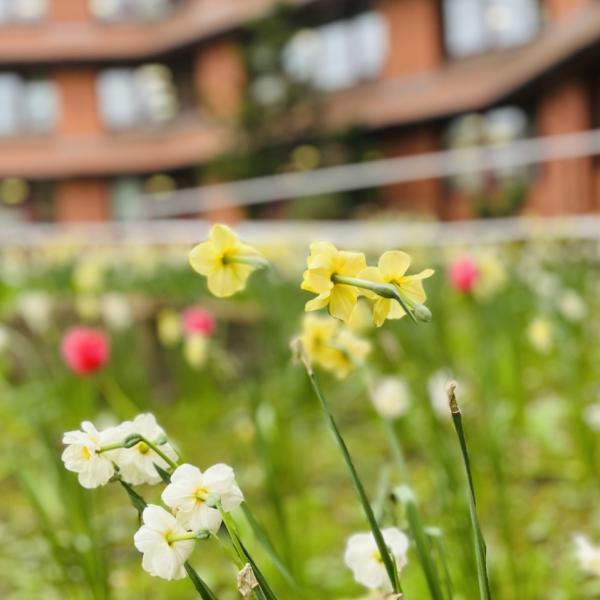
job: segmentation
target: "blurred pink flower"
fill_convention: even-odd
[[[471,293],[479,279],[479,270],[474,260],[467,256],[463,256],[454,261],[450,266],[449,271],[449,275],[452,286],[458,291],[465,293]]]
[[[74,372],[81,375],[92,373],[100,369],[105,365],[109,358],[110,344],[108,336],[101,330],[83,327],[74,327],[66,332],[61,343],[61,352],[64,360],[68,367]]]
[[[190,307],[184,311],[182,317],[184,330],[187,335],[195,334],[199,333],[206,336],[211,336],[214,332],[216,325],[215,320],[211,313],[199,307]]]

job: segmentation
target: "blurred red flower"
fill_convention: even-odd
[[[74,372],[81,375],[92,373],[100,369],[105,365],[109,358],[110,344],[108,336],[101,330],[83,327],[74,327],[66,332],[61,343],[61,352],[64,360],[68,367]]]
[[[198,333],[207,336],[211,336],[214,332],[216,325],[215,320],[211,313],[199,307],[190,307],[184,311],[182,316],[184,332],[188,335]]]
[[[449,275],[451,283],[455,289],[466,294],[472,292],[479,278],[479,270],[474,260],[467,256],[463,256],[454,261],[450,266]]]

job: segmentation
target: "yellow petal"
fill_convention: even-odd
[[[240,244],[235,234],[228,226],[221,224],[214,224],[210,231],[210,240],[214,246],[215,250],[219,252],[223,252],[234,249]]]
[[[304,272],[301,287],[303,289],[318,294],[330,291],[333,286],[333,282],[331,280],[331,274],[328,270],[319,268],[320,269],[308,269]]]
[[[401,251],[386,251],[380,258],[378,262],[379,269],[386,280],[396,279],[403,276],[408,269],[412,260],[410,255]]]
[[[384,298],[380,298],[376,300],[373,306],[373,319],[376,326],[379,327],[384,323],[389,314],[392,307],[390,299]]]
[[[412,277],[403,277],[396,283],[400,289],[408,298],[414,302],[421,304],[425,303],[426,299],[426,294],[423,285],[422,279],[415,278],[411,276]]]
[[[391,304],[389,314],[388,312],[387,319],[399,319],[405,316],[406,312],[399,302],[395,300],[389,300]]]
[[[338,284],[333,286],[330,294],[329,305],[329,312],[334,317],[347,322],[351,317],[357,302],[357,291],[351,286]]]
[[[338,268],[339,268],[338,274],[349,276],[357,276],[357,274],[366,268],[366,262],[365,255],[361,253],[341,251],[338,256],[339,264]]]
[[[219,253],[215,251],[215,249],[211,241],[206,241],[194,247],[189,254],[189,262],[192,268],[197,272],[203,275],[207,276],[220,266],[221,262]]]
[[[249,276],[254,269],[251,266],[238,264],[228,264],[208,275],[208,287],[210,292],[217,297],[228,297],[243,289]]]
[[[247,244],[242,243],[238,243],[235,253],[239,256],[262,256],[262,253],[252,246]]]
[[[305,305],[305,310],[308,311],[318,310],[325,307],[329,302],[329,293],[324,293],[309,301]]]

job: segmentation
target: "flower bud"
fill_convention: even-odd
[[[414,307],[413,312],[414,316],[420,321],[427,322],[431,321],[432,315],[431,311],[423,304],[418,304]]]

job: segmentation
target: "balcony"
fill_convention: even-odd
[[[2,29],[0,40],[0,65],[29,64],[46,64],[72,62],[129,61],[156,57],[216,35],[238,28],[245,23],[266,13],[277,4],[277,0],[190,0],[184,3],[163,21],[147,23],[123,23],[107,24],[91,19],[85,21],[64,23],[50,20],[28,25],[8,26]],[[288,0],[292,4],[302,5],[314,3],[319,0]]]
[[[195,118],[189,117],[180,119],[167,127],[115,134],[107,132],[87,135],[52,135],[27,138],[13,138],[0,141],[0,178],[12,176],[34,179],[57,178],[68,176],[95,176],[151,172],[173,169],[199,164],[216,156],[231,146],[230,134],[217,126],[205,123]]]

